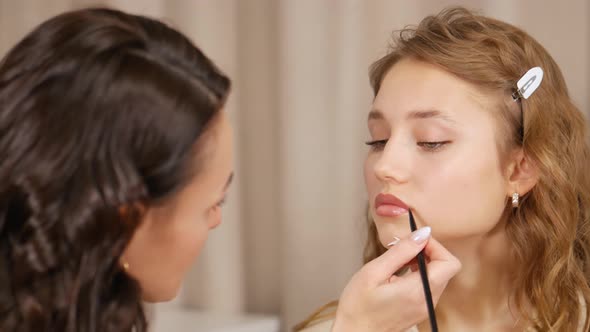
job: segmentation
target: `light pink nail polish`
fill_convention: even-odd
[[[411,237],[414,242],[418,244],[422,244],[424,242],[430,237],[431,233],[431,227],[427,226],[419,229],[415,231],[411,234]]]

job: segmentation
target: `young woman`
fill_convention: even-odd
[[[588,313],[590,269],[590,192],[588,126],[583,115],[572,102],[559,67],[544,48],[525,32],[509,24],[459,8],[452,8],[426,18],[416,27],[403,30],[389,53],[372,65],[370,77],[375,96],[368,118],[370,146],[365,165],[365,177],[369,203],[368,223],[369,233],[364,260],[369,261],[382,254],[393,238],[408,234],[408,209],[412,210],[419,225],[431,227],[433,235],[462,262],[462,270],[449,283],[435,308],[440,331],[589,331]],[[325,331],[331,324],[329,320],[317,325],[316,315],[296,328],[310,327],[309,331]],[[413,327],[409,331],[430,331],[426,320]],[[422,287],[408,291],[422,294]],[[398,278],[405,278],[400,270]]]

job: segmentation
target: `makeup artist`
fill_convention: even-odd
[[[208,232],[221,222],[221,209],[233,172],[232,130],[223,110],[231,82],[211,61],[182,34],[158,21],[108,9],[86,9],[63,14],[46,21],[21,40],[0,62],[0,331],[75,331],[143,332],[148,330],[142,302],[168,301],[176,295],[183,277],[200,253]],[[402,239],[355,274],[344,291],[332,330],[362,332],[399,331],[427,316],[420,276],[392,277],[394,271],[407,264],[424,248],[429,260],[430,281],[435,302],[461,264],[431,237],[427,226]]]

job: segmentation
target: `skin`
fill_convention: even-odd
[[[211,128],[210,140],[205,143],[209,148],[196,176],[190,184],[163,206],[148,208],[144,219],[121,258],[121,264],[129,263],[128,272],[140,282],[145,300],[151,302],[171,300],[176,295],[185,274],[199,254],[206,240],[208,232],[221,222],[221,204],[232,178],[233,153],[231,129],[223,111]],[[418,238],[407,237],[397,247],[359,270],[348,284],[338,310],[334,332],[363,332],[394,331],[403,326],[408,326],[426,317],[426,312],[423,297],[403,291],[421,283],[417,273],[395,281],[389,280],[394,271],[412,259],[423,248],[433,260],[429,264],[434,295],[437,299],[448,281],[461,268],[458,260],[434,240],[429,241],[429,233]],[[408,315],[391,316],[390,309],[397,307]],[[413,305],[408,305],[406,298],[413,300]],[[408,321],[407,316],[413,317],[413,321]]]
[[[222,111],[210,128],[209,140],[204,143],[208,148],[198,170],[197,176],[182,190],[162,206],[147,208],[145,216],[121,258],[121,265],[128,264],[128,273],[139,281],[142,288],[144,300],[151,302],[166,301],[176,296],[183,278],[201,251],[209,232],[221,222],[221,204],[231,181],[233,160],[232,131]],[[391,281],[391,275],[401,266],[408,263],[423,248],[431,259],[429,263],[430,279],[435,300],[439,297],[448,281],[460,268],[460,262],[438,243],[423,234],[420,238],[405,237],[396,247],[359,270],[347,285],[340,303],[332,332],[361,332],[398,331],[427,317],[424,299],[418,292],[406,292],[407,288],[418,290],[421,280],[417,273]],[[390,314],[393,307],[406,314],[399,316]]]
[[[121,262],[129,264],[128,273],[140,282],[144,301],[157,302],[171,300],[177,295],[181,282],[203,248],[209,232],[221,223],[222,215],[221,208],[233,174],[233,157],[232,130],[224,112],[219,112],[206,133],[205,157],[200,159],[198,171],[189,184],[163,205],[155,207],[148,207],[145,216],[121,258]]]
[[[501,137],[494,106],[498,101],[475,86],[433,65],[411,59],[403,59],[392,67],[384,78],[369,115],[368,124],[371,148],[365,163],[365,179],[371,214],[376,225],[381,243],[385,246],[396,237],[401,238],[409,235],[408,216],[384,217],[377,214],[374,205],[375,198],[379,193],[394,194],[413,210],[418,226],[431,226],[433,235],[462,262],[462,271],[450,281],[437,306],[437,317],[441,331],[509,331],[520,329],[518,317],[509,309],[509,297],[514,289],[509,276],[512,263],[503,214],[513,192],[523,195],[533,187],[538,178],[536,169],[518,148],[511,149],[506,155],[500,155],[498,148]],[[429,325],[427,321],[419,326],[421,331],[429,331]]]
[[[367,264],[353,276],[341,295],[331,332],[401,332],[428,318],[425,299],[423,294],[421,278],[418,272],[410,272],[402,276],[395,276],[394,273],[416,257],[421,250],[430,258],[427,264],[429,281],[434,303],[436,304],[449,281],[461,268],[460,262],[438,242],[430,237],[430,227],[424,227],[401,240],[382,255]]]

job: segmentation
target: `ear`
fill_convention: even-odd
[[[539,177],[539,170],[531,159],[526,156],[523,150],[519,148],[512,153],[506,170],[507,186],[506,190],[507,196],[511,196],[515,192],[522,196],[529,192],[537,184]]]
[[[118,211],[121,221],[130,225],[134,224],[134,232],[129,242],[119,258],[119,264],[128,274],[132,273],[136,273],[135,269],[129,268],[132,266],[137,267],[137,261],[135,252],[141,252],[142,243],[143,243],[142,239],[145,238],[146,228],[148,228],[152,218],[147,212],[147,207],[144,203],[138,202],[119,206]]]

